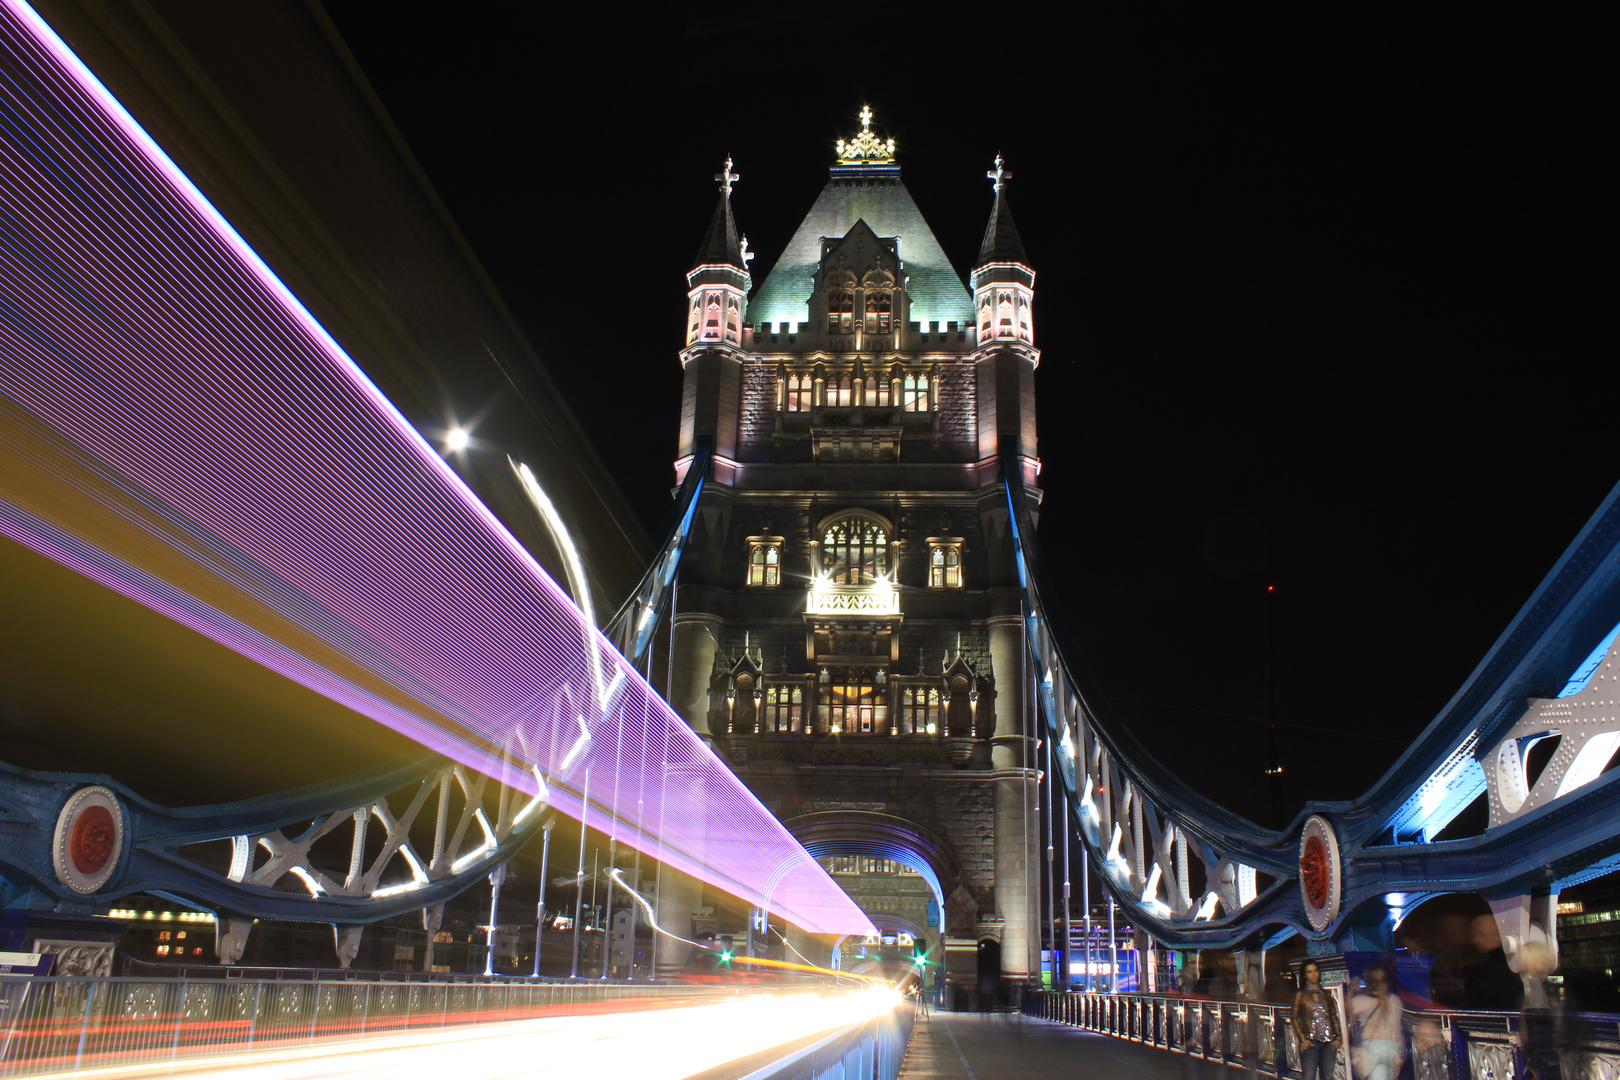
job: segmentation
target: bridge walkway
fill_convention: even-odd
[[[1085,1080],[1199,1080],[1242,1076],[1241,1072],[1230,1067],[1189,1058],[1123,1040],[1013,1013],[956,1013],[935,1011],[918,1017],[900,1074],[901,1080]]]

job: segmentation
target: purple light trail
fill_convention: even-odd
[[[593,769],[592,822],[616,804],[619,840],[819,933],[870,933],[871,924],[801,847],[598,633],[594,641],[612,696],[601,704],[572,603],[91,73],[22,0],[0,0],[0,426],[6,432],[0,531],[329,697],[510,785],[534,793],[529,762],[546,774],[555,807],[578,818],[584,770]],[[571,759],[584,722],[592,737]]]

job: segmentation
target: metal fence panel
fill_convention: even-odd
[[[1289,1080],[1300,1076],[1300,1047],[1286,1007],[1140,994],[1093,994],[1040,991],[1027,996],[1023,1010],[1032,1015],[1214,1061],[1247,1065],[1255,1058],[1259,1075]],[[1524,1020],[1518,1014],[1463,1011],[1439,1012],[1408,1010],[1402,1015],[1412,1080],[1525,1080],[1529,1075],[1521,1050]],[[1558,1059],[1564,1076],[1583,1080],[1620,1080],[1620,1016],[1601,1014],[1569,1014],[1561,1019]],[[1336,1076],[1351,1076],[1347,1054],[1341,1056]]]

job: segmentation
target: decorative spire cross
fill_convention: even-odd
[[[986,173],[986,177],[993,180],[993,188],[996,193],[1000,193],[1008,180],[1012,178],[1013,174],[1003,168],[1004,162],[1003,156],[999,152],[995,160],[995,169]]]
[[[720,182],[720,190],[729,197],[732,185],[740,180],[740,174],[732,172],[733,161],[728,155],[722,172],[715,175],[714,179]]]
[[[892,138],[885,140],[880,139],[871,132],[870,125],[874,114],[868,105],[863,107],[858,114],[863,129],[851,140],[837,140],[838,164],[849,165],[893,164],[894,160],[895,142]]]

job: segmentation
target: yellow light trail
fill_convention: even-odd
[[[444,1028],[426,1032],[332,1041],[309,1046],[50,1074],[80,1080],[120,1080],[159,1076],[183,1076],[198,1080],[229,1076],[241,1080],[409,1080],[413,1079],[500,1080],[510,1077],[532,1077],[542,1068],[564,1075],[634,1077],[638,1080],[677,1080],[823,1032],[832,1031],[881,1016],[899,1004],[901,995],[889,988],[873,988],[853,992],[754,994],[711,1005],[591,1016],[555,1017]]]

